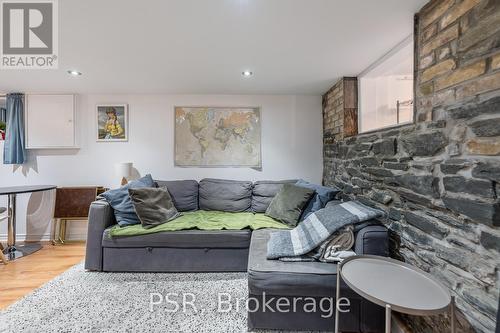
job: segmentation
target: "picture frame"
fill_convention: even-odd
[[[128,121],[128,104],[98,104],[96,107],[96,142],[127,142],[129,134]]]
[[[174,105],[174,166],[184,168],[251,168],[257,170],[262,170],[262,108],[258,106],[208,106],[204,105],[186,106]],[[185,125],[191,122],[187,114],[191,112],[205,114],[207,122],[204,126],[198,123],[195,127],[201,130],[196,137],[192,132],[193,128]],[[197,142],[205,136],[206,145],[204,154],[199,150]],[[242,113],[252,115],[245,120],[241,117]],[[248,148],[251,148],[252,154],[248,154]],[[199,114],[193,118],[198,121]],[[248,144],[241,145],[242,141]],[[253,138],[253,140],[246,139]]]

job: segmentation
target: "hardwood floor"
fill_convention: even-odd
[[[66,270],[84,259],[85,251],[85,242],[71,243],[61,246],[54,246],[49,243],[44,243],[42,249],[30,255],[8,263],[7,265],[0,264],[0,309],[3,309],[14,302],[52,279]]]

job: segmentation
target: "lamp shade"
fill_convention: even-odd
[[[133,163],[131,162],[126,162],[122,163],[119,163],[115,164],[115,170],[117,177],[122,178],[128,178],[131,176]]]

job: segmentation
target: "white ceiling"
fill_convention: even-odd
[[[355,76],[410,34],[413,28],[413,16],[428,0],[174,0],[59,0],[59,70],[0,70],[0,92],[146,93],[236,94],[323,94],[340,76]],[[84,75],[76,78],[65,73],[69,69],[79,69]],[[251,78],[242,78],[241,71],[249,69],[255,73]]]

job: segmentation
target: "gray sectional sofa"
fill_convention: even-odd
[[[250,230],[224,230],[214,231],[188,230],[156,233],[137,236],[113,238],[109,237],[109,228],[116,224],[112,207],[105,201],[99,200],[91,204],[90,210],[85,265],[86,270],[109,272],[248,272],[249,295],[263,305],[265,296],[273,295],[292,299],[310,297],[319,299],[325,297],[334,299],[336,284],[336,265],[316,262],[284,262],[266,259],[267,239],[272,229]],[[207,210],[214,209],[233,212],[240,211],[264,212],[272,199],[283,184],[295,180],[247,182],[208,179],[197,182],[192,180],[174,181],[156,181],[159,186],[166,186],[178,211]],[[262,306],[259,311],[248,312],[248,328],[253,329],[319,330],[332,331],[334,326],[334,318],[318,311],[310,312],[301,311],[284,313],[266,311]],[[343,284],[341,294],[352,299],[352,311],[341,316],[340,329],[344,332],[381,332],[383,328],[383,309],[361,298]],[[388,230],[375,220],[356,227],[355,253],[388,256]]]
[[[321,331],[332,331],[334,327],[334,313],[329,311],[328,304],[333,304],[336,293],[336,280],[337,268],[335,264],[316,262],[285,262],[274,260],[266,260],[266,251],[269,234],[272,230],[264,229],[253,232],[251,241],[248,268],[248,280],[249,296],[258,302],[257,311],[248,312],[248,329],[314,330]],[[349,298],[352,312],[342,313],[339,328],[341,332],[382,332],[384,327],[384,309],[364,299],[342,283],[340,296]],[[376,223],[367,223],[358,226],[356,230],[355,253],[360,254],[368,254],[388,256],[388,229]],[[291,303],[298,301],[297,311],[285,312],[276,311],[276,303],[270,301],[270,306],[274,312],[263,306],[272,299],[277,300],[284,297]],[[313,297],[318,305],[321,300],[331,300],[331,303],[325,302],[325,311],[305,312],[303,306],[307,299]]]

